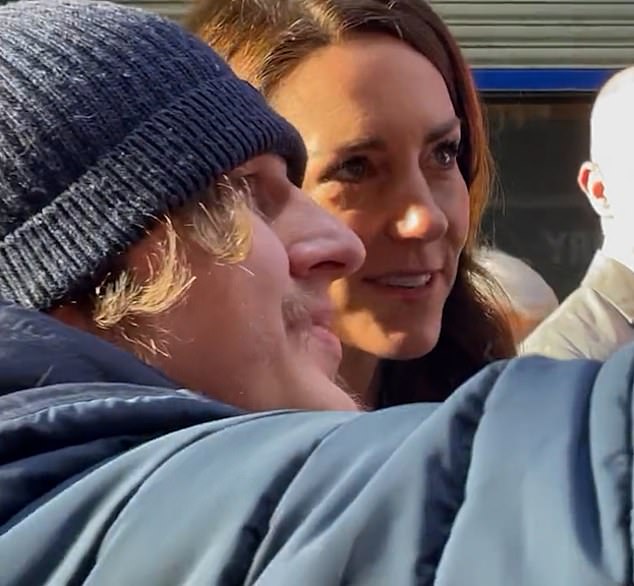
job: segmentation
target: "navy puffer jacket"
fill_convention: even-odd
[[[366,414],[291,412],[244,414],[176,387],[162,375],[101,340],[66,327],[46,316],[14,307],[0,306],[0,585],[20,586],[85,584],[123,586],[225,585],[300,586],[350,585],[535,586],[598,586],[632,584],[632,375],[634,348],[625,349],[605,363],[524,358],[493,365],[465,384],[443,406],[409,405]]]

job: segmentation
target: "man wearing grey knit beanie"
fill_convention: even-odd
[[[462,386],[440,407],[423,403],[365,413],[334,381],[341,353],[326,292],[331,281],[358,268],[364,254],[357,238],[299,191],[306,153],[295,129],[269,109],[254,88],[236,78],[216,54],[173,24],[144,12],[86,0],[27,0],[0,7],[0,586],[84,585],[149,586],[254,584],[265,586],[465,584],[487,586],[566,584],[631,584],[631,462],[632,348],[602,365],[589,361],[560,362],[529,358],[494,365]]]
[[[174,24],[152,14],[108,3],[79,0],[36,0],[0,6],[0,440],[8,460],[18,462],[26,453],[82,444],[91,445],[47,464],[50,474],[35,468],[0,486],[0,527],[31,501],[79,473],[154,436],[248,411],[282,408],[356,410],[356,402],[334,383],[342,353],[327,292],[332,281],[360,267],[364,252],[358,237],[299,191],[306,160],[304,144],[295,129],[268,107],[258,91],[236,77],[212,50]],[[27,556],[14,569],[15,584],[38,584],[50,566],[32,567]],[[0,545],[0,584],[5,584],[6,550]],[[39,413],[38,438],[28,437],[33,414]],[[52,523],[49,546],[54,547],[60,536]],[[58,585],[71,578],[60,569]]]
[[[213,52],[176,26],[152,15],[107,4],[73,0],[16,3],[2,8],[0,24],[0,299],[42,312],[130,352],[99,367],[111,378],[123,362],[155,367],[177,384],[243,408],[258,410],[279,407],[352,408],[355,403],[332,382],[338,369],[340,344],[332,332],[332,313],[326,292],[332,280],[357,268],[364,253],[355,235],[311,202],[297,187],[305,168],[305,149],[295,129],[271,111],[254,88],[239,80]],[[46,383],[67,375],[47,351],[29,375]],[[82,349],[97,363],[103,354],[87,337]],[[46,345],[65,344],[53,338]]]

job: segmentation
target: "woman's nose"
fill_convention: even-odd
[[[439,239],[446,231],[448,227],[448,221],[446,216],[437,205],[432,202],[431,205],[427,203],[422,203],[410,204],[399,214],[393,220],[390,224],[390,235],[395,239],[417,239],[433,241]]]

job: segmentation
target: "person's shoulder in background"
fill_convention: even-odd
[[[634,274],[626,267],[617,261],[604,255],[599,251],[595,256],[580,286],[567,297],[558,309],[545,319],[521,345],[520,350],[521,354],[539,354],[557,358],[586,358],[604,360],[610,356],[613,352],[634,340]]]

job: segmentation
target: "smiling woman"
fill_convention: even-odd
[[[329,290],[338,311],[337,328],[345,346],[340,373],[350,388],[372,406],[443,399],[461,382],[491,360],[512,355],[513,345],[507,324],[491,300],[484,302],[471,281],[483,272],[471,259],[489,186],[488,155],[482,117],[470,73],[453,38],[439,17],[421,0],[279,0],[264,3],[257,0],[203,0],[189,18],[189,26],[228,59],[234,70],[264,92],[272,106],[297,127],[307,146],[309,159],[303,187],[317,203],[344,221],[362,239],[367,251],[366,262],[357,273],[335,281]]]

